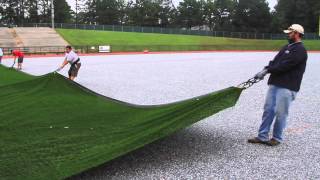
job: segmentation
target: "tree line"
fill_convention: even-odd
[[[223,31],[256,32],[278,32],[293,23],[298,23],[303,25],[308,32],[317,32],[320,12],[320,0],[279,0],[274,10],[270,11],[267,0],[183,0],[176,7],[171,0],[77,0],[77,12],[73,11],[65,0],[54,0],[55,16],[55,23],[99,24],[165,27],[174,27],[190,29],[197,29]],[[49,23],[51,20],[51,0],[0,0],[0,24],[13,24],[20,25],[28,23]]]

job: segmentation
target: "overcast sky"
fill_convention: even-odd
[[[278,0],[266,0],[269,2],[269,6],[272,10],[275,8],[272,8],[276,5],[277,1]],[[75,0],[67,0],[67,1],[74,10],[75,4]],[[182,0],[174,0],[172,1],[176,4],[174,5],[178,5],[178,3]]]

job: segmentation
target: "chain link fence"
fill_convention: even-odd
[[[233,49],[242,50],[246,50],[246,47],[241,46],[237,45],[229,45],[227,49],[225,46],[213,45],[110,45],[110,52],[146,52],[181,51],[201,51],[222,50],[235,50]],[[34,55],[57,54],[61,54],[65,53],[65,46],[36,46],[34,47],[1,47],[5,55],[10,55],[12,50],[18,50],[22,52],[27,55]],[[99,53],[99,45],[87,45],[83,46],[73,46],[74,50],[79,53]],[[256,47],[256,50],[265,50],[265,46],[261,45],[261,47]]]
[[[271,33],[265,33],[243,32],[217,31],[201,30],[194,30],[179,28],[172,28],[150,27],[132,26],[110,25],[100,25],[78,24],[72,24],[56,23],[55,26],[56,28],[67,29],[95,30],[107,31],[128,32],[150,33],[171,34],[194,35],[202,36],[223,37],[231,38],[252,39],[276,40],[288,39],[284,33],[275,34]],[[51,27],[51,24],[47,23],[33,23],[31,24],[25,24],[21,27]],[[310,40],[319,40],[320,36],[316,33],[306,33],[303,39]]]

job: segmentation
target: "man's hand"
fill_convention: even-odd
[[[260,72],[255,75],[254,78],[257,79],[263,80],[265,76],[268,72],[268,69],[266,68],[264,69]]]
[[[54,71],[57,72],[58,72],[64,68],[68,63],[69,62],[65,59],[61,66],[56,70]]]

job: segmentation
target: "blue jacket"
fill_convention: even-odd
[[[273,85],[288,89],[294,91],[299,92],[301,84],[304,72],[305,72],[306,64],[308,56],[307,57],[307,52],[302,42],[298,42],[296,43],[290,44],[283,47],[275,57],[273,61],[270,61],[267,67],[269,73],[271,73],[268,83],[269,85]]]

